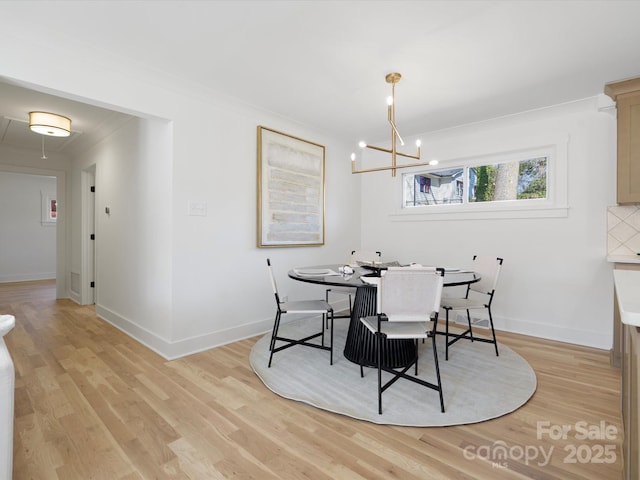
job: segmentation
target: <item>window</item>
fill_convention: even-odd
[[[547,157],[532,159],[473,167],[469,169],[469,202],[476,202],[535,199],[546,198],[547,188]]]
[[[401,181],[402,209],[390,215],[398,220],[457,219],[548,217],[566,216],[568,211],[566,186],[567,178],[566,154],[567,138],[563,138],[545,146],[487,154],[443,162],[436,167],[423,167],[404,174]]]
[[[409,207],[429,205],[454,204],[465,204],[465,197],[469,203],[538,199],[547,199],[547,156],[530,159],[509,162],[486,164],[469,167],[410,174],[404,175],[404,206]],[[465,192],[465,178],[468,187]]]
[[[433,205],[455,203],[463,203],[463,181],[464,169],[460,168],[455,169],[431,171],[422,173],[404,175],[405,192],[404,199],[404,207],[427,205]]]

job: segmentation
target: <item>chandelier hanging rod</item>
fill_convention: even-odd
[[[437,161],[433,160],[428,162],[423,162],[407,164],[397,164],[397,156],[419,160],[421,159],[420,140],[416,140],[417,153],[413,155],[397,151],[396,146],[398,139],[403,146],[404,142],[398,131],[395,121],[395,84],[399,82],[401,78],[401,73],[389,73],[385,78],[387,83],[390,83],[392,87],[392,95],[387,99],[388,107],[388,121],[391,127],[391,149],[366,144],[365,142],[359,142],[362,149],[366,148],[391,154],[391,165],[389,166],[360,169],[356,169],[356,154],[352,152],[351,157],[352,174],[355,174],[387,170],[391,170],[392,176],[396,176],[396,170],[402,168],[431,165],[437,164]]]

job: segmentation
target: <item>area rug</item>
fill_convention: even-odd
[[[446,413],[441,413],[438,392],[401,379],[383,393],[383,413],[379,415],[377,409],[377,369],[366,368],[362,379],[359,366],[346,359],[342,354],[349,320],[336,320],[334,332],[334,364],[329,365],[329,352],[299,345],[274,354],[271,368],[268,368],[270,334],[264,335],[253,347],[250,356],[250,364],[255,372],[270,390],[287,399],[303,402],[324,410],[379,424],[426,427],[468,424],[485,421],[511,413],[526,403],[535,392],[537,383],[535,373],[527,361],[505,345],[499,343],[500,356],[496,357],[493,345],[481,342],[459,341],[449,349],[449,360],[445,361],[444,336],[437,336],[437,344]],[[319,329],[320,320],[297,320],[280,326],[281,335],[300,338]],[[435,380],[431,340],[420,345],[419,376],[429,381]]]

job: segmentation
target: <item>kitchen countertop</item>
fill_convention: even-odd
[[[640,264],[640,255],[607,255],[607,261],[613,263],[625,263]]]
[[[614,270],[613,274],[616,291],[616,295],[622,323],[635,326],[640,326],[640,271],[634,270]]]

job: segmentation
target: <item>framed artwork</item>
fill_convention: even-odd
[[[42,225],[55,225],[57,220],[57,203],[56,194],[47,192],[41,191],[41,221]]]
[[[276,131],[262,126],[257,128],[257,247],[324,246],[325,214],[325,147],[321,145]]]

